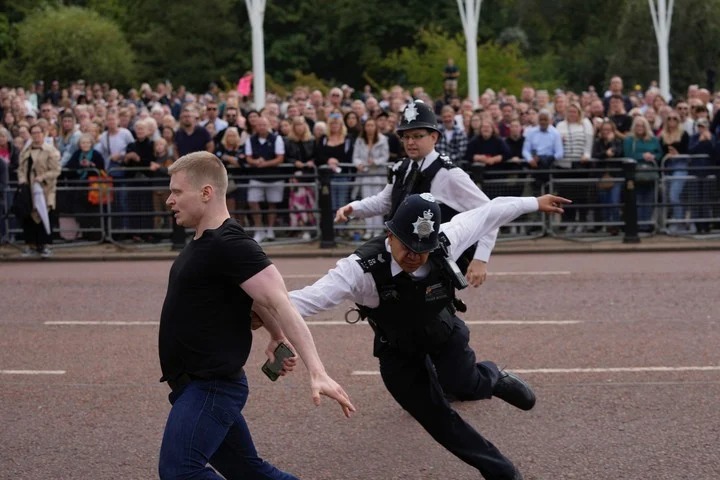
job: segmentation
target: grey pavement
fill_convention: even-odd
[[[539,238],[499,238],[493,253],[494,255],[505,254],[545,253],[552,254],[573,253],[659,251],[677,251],[720,250],[720,235],[672,236],[659,234],[650,236],[641,237],[639,243],[625,243],[622,237],[556,237],[546,236]],[[0,245],[0,262],[13,261],[102,261],[125,260],[164,260],[176,258],[178,252],[171,250],[170,244],[101,243],[103,244],[57,244],[53,246],[53,254],[50,258],[22,257],[22,245]],[[263,248],[270,257],[306,258],[311,257],[343,257],[352,253],[359,243],[339,242],[332,248],[321,248],[319,242],[290,243],[286,241],[279,240],[275,242],[262,243]]]

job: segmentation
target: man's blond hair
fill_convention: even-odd
[[[198,151],[182,156],[168,168],[168,173],[172,175],[180,171],[186,171],[188,178],[193,185],[200,188],[204,185],[209,184],[217,191],[218,196],[224,199],[228,186],[228,182],[227,171],[225,167],[215,155],[206,151]]]

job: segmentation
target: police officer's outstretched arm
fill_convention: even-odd
[[[563,205],[567,205],[573,202],[569,199],[549,194],[537,197],[538,205],[538,209],[540,212],[551,213],[556,213],[561,214],[564,212]]]
[[[382,191],[377,194],[358,201],[354,201],[338,209],[334,221],[340,223],[349,221],[351,215],[357,218],[364,218],[379,215],[383,215],[390,211],[391,205],[391,199],[392,185],[387,185]]]
[[[239,285],[260,307],[277,320],[285,334],[295,347],[300,357],[305,364],[310,374],[312,395],[313,400],[316,405],[320,405],[320,396],[324,395],[336,400],[342,408],[346,417],[356,410],[343,388],[332,379],[326,372],[317,352],[312,336],[307,326],[298,312],[291,303],[282,277],[274,265],[270,265],[249,279]]]

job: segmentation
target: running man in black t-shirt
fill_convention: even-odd
[[[248,395],[248,384],[243,368],[251,347],[250,313],[253,303],[273,313],[269,328],[266,316],[264,324],[272,336],[267,352],[272,352],[280,342],[293,346],[309,370],[313,401],[319,405],[321,394],[337,400],[347,417],[355,410],[344,390],[327,375],[317,353],[312,337],[305,323],[290,302],[283,279],[257,243],[231,218],[226,206],[227,172],[221,162],[209,152],[195,152],[180,158],[170,168],[170,195],[167,201],[179,225],[197,230],[194,237],[179,255],[171,268],[168,289],[161,316],[159,339],[159,354],[163,378],[171,387],[170,401],[172,405],[165,430],[160,454],[159,471],[161,478],[219,478],[209,464],[227,478],[296,479],[258,457],[242,411]],[[285,371],[292,370],[295,361],[285,361]]]

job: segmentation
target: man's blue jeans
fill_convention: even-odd
[[[293,476],[281,471],[259,457],[242,413],[249,391],[246,376],[233,380],[195,380],[179,391],[170,394],[171,409],[165,429],[160,453],[159,474],[161,479],[222,479],[213,469],[217,470],[228,480],[238,479],[249,480],[298,480]]]

